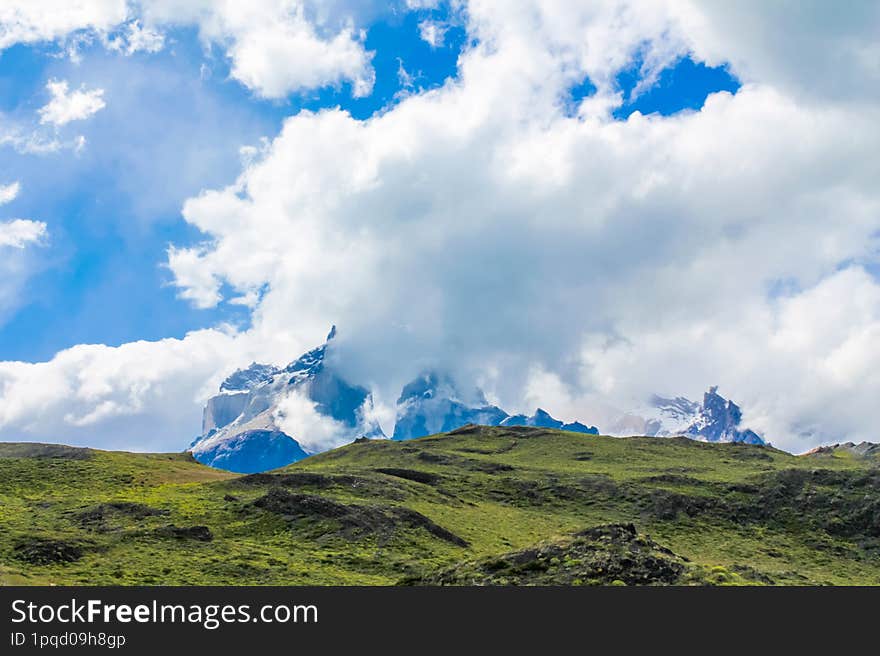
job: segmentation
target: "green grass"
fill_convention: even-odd
[[[741,584],[880,584],[880,474],[877,461],[840,453],[798,457],[767,447],[704,444],[682,439],[596,437],[539,429],[474,428],[407,442],[373,441],[357,443],[310,458],[272,474],[243,477],[207,468],[180,454],[136,454],[0,444],[0,584],[258,584],[394,584],[404,581],[468,582],[499,559],[518,558],[538,545],[547,553],[578,553],[548,558],[538,578],[519,578],[516,582],[603,583],[592,574],[584,579],[576,571],[585,551],[607,557],[600,544],[573,538],[578,531],[608,523],[636,524],[641,542],[669,549],[685,568],[680,583]],[[214,537],[210,541],[168,536],[168,525],[180,528],[206,526]],[[34,558],[48,544],[73,548],[76,556]],[[271,489],[280,489],[281,510],[260,502]],[[479,582],[511,582],[490,575]],[[120,501],[138,506],[107,507]]]

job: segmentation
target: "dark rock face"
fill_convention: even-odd
[[[478,389],[463,394],[450,376],[431,372],[426,372],[405,386],[397,403],[398,411],[393,439],[398,440],[412,439],[442,432],[450,432],[470,424],[490,426],[532,426],[558,429],[591,434],[599,434],[597,427],[589,427],[579,422],[565,423],[554,418],[540,407],[531,418],[525,415],[510,415],[502,409],[488,403],[482,391]]]
[[[291,521],[310,520],[308,529],[319,535],[338,534],[354,538],[371,535],[388,538],[399,530],[414,529],[424,530],[433,537],[461,547],[468,547],[469,543],[419,512],[400,506],[372,505],[349,505],[311,494],[292,493],[280,488],[274,488],[252,503],[256,507],[280,515]]]
[[[652,400],[652,404],[660,413],[661,419],[648,421],[648,434],[663,435],[678,435],[713,442],[732,442],[759,445],[765,445],[764,440],[752,430],[741,426],[742,412],[738,405],[718,394],[716,386],[712,386],[704,395],[702,404],[691,401],[681,396],[671,399],[655,396]]]
[[[497,425],[508,416],[503,410],[488,403],[480,390],[474,390],[468,395],[461,394],[451,377],[428,371],[405,386],[397,402],[398,410],[393,439],[398,440],[405,440],[442,432],[447,432],[468,424]]]
[[[582,584],[605,585],[621,582],[630,585],[668,585],[680,582],[686,569],[685,560],[646,536],[640,535],[632,524],[610,524],[581,531],[565,543],[546,545],[509,553],[475,562],[467,562],[429,575],[421,579],[413,579],[404,582],[419,585],[572,585]]]
[[[252,430],[240,433],[199,453],[197,457],[199,461],[220,469],[224,469],[238,473],[253,473],[266,471],[282,467],[308,456],[297,442],[282,432],[267,430]]]
[[[725,399],[717,393],[717,387],[711,387],[704,395],[702,410],[704,421],[702,425],[694,426],[694,433],[700,435],[713,442],[722,441],[741,442],[751,444],[764,444],[763,440],[755,433],[748,429],[739,429],[742,418],[741,408],[733,402]]]
[[[330,344],[336,333],[334,326],[324,344],[307,352],[283,369],[256,363],[231,375],[221,386],[221,393],[207,400],[203,417],[203,434],[190,445],[193,458],[204,464],[241,473],[252,473],[282,467],[305,457],[309,454],[302,444],[309,444],[310,435],[290,435],[285,432],[284,402],[293,394],[304,397],[313,404],[316,412],[344,428],[348,435],[340,435],[338,441],[322,447],[328,448],[362,436],[384,437],[380,425],[369,418],[373,400],[368,389],[346,382],[325,362]]]
[[[63,540],[32,537],[19,540],[13,548],[13,556],[17,559],[35,565],[46,565],[56,563],[70,563],[78,560],[84,556],[84,549],[80,544]]]
[[[213,535],[209,528],[201,525],[184,527],[179,527],[172,524],[155,529],[154,533],[159,537],[185,540],[188,539],[207,542],[213,540]]]
[[[377,468],[375,471],[391,476],[428,485],[435,485],[440,478],[437,474],[415,470],[398,468]]]
[[[597,427],[593,426],[587,426],[579,422],[565,423],[554,418],[545,410],[538,408],[533,416],[529,417],[521,414],[509,416],[498,425],[505,426],[525,426],[551,428],[573,432],[598,435],[599,431]]]

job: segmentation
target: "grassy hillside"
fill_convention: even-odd
[[[797,457],[767,447],[704,444],[682,439],[599,437],[541,429],[467,427],[451,433],[407,442],[361,441],[269,474],[238,476],[203,467],[184,455],[115,453],[39,445],[0,444],[0,584],[456,584],[465,583],[664,584],[880,584],[880,459],[836,451]]]

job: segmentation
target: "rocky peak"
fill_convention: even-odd
[[[457,429],[468,424],[514,426],[535,426],[587,433],[598,434],[598,429],[576,422],[567,424],[552,417],[548,412],[539,408],[531,418],[525,415],[510,415],[499,407],[489,404],[482,390],[475,388],[464,396],[450,375],[427,370],[404,387],[398,402],[397,420],[393,439],[410,439]]]
[[[261,364],[254,362],[246,368],[237,370],[222,382],[220,388],[220,392],[237,392],[248,391],[259,385],[268,381],[281,370],[270,364]]]
[[[680,435],[711,442],[742,442],[752,444],[764,444],[763,439],[753,431],[747,428],[741,427],[742,415],[741,408],[732,401],[726,399],[718,393],[718,386],[712,386],[704,394],[702,404],[680,397],[672,399],[655,396],[652,400],[652,405],[656,412],[655,416],[646,420],[647,433],[661,436]]]

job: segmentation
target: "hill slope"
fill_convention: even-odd
[[[175,584],[247,584],[623,583],[880,584],[880,472],[877,459],[844,450],[798,457],[767,447],[738,444],[705,444],[681,438],[609,438],[530,427],[466,427],[450,433],[406,442],[362,441],[312,457],[273,473],[238,476],[204,467],[185,455],[116,453],[34,445],[0,444],[0,583]]]

